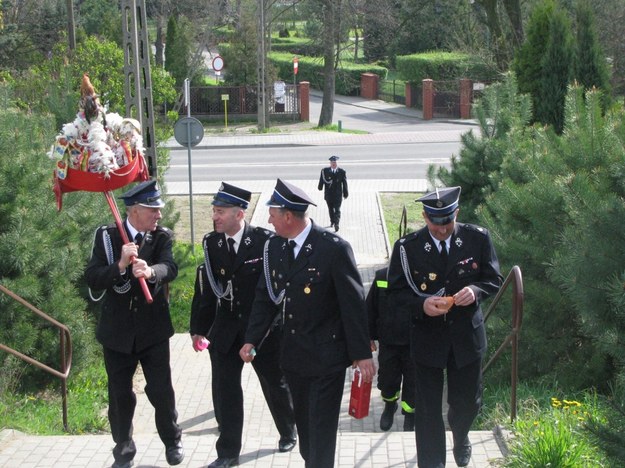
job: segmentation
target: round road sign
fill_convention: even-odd
[[[218,55],[213,59],[212,64],[213,70],[217,71],[221,71],[223,69],[224,65],[224,61],[222,57]]]
[[[184,146],[190,145],[192,147],[197,145],[202,139],[204,135],[204,130],[200,121],[193,117],[183,117],[176,122],[174,128],[174,137],[178,143]]]

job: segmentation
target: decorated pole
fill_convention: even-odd
[[[123,118],[116,113],[105,114],[88,76],[84,74],[80,87],[81,97],[78,112],[74,121],[63,126],[48,156],[55,161],[54,181],[53,190],[56,196],[58,211],[62,209],[62,197],[64,193],[76,191],[103,192],[106,198],[124,243],[130,242],[111,191],[124,187],[132,182],[149,180],[148,169],[143,152],[143,141],[141,135],[141,124],[133,118]],[[142,276],[139,281],[147,302],[151,304],[153,300],[145,280]]]

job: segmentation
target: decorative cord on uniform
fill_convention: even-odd
[[[443,296],[445,291],[444,287],[442,288],[434,294],[426,294],[421,292],[418,288],[414,282],[410,273],[408,261],[406,252],[403,244],[400,248],[400,258],[403,271],[407,282],[410,287],[418,296],[422,297],[439,296]]]
[[[210,285],[213,292],[218,299],[225,299],[231,301],[233,300],[233,294],[232,281],[230,280],[227,281],[227,285],[225,291],[223,289],[220,283],[215,280],[212,270],[209,256],[207,247],[204,244],[203,248],[205,260],[206,274]]]

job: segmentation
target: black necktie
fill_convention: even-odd
[[[448,255],[447,251],[446,242],[445,241],[441,241],[440,244],[441,249],[440,251],[441,261],[445,266],[447,265]]]
[[[140,232],[138,232],[135,236],[134,241],[136,244],[140,246],[143,239],[143,234]]]
[[[236,252],[234,248],[235,242],[234,238],[229,238],[227,239],[229,250],[229,255],[231,263],[232,264],[234,264],[236,257]]]
[[[291,267],[294,262],[295,258],[295,253],[294,251],[297,244],[294,240],[290,240],[288,244],[288,266]]]

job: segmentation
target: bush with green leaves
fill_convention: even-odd
[[[0,279],[3,285],[58,321],[68,326],[72,335],[75,366],[77,370],[93,346],[93,316],[88,313],[84,292],[80,288],[84,266],[89,256],[94,227],[105,222],[102,206],[105,202],[101,194],[79,192],[65,195],[62,211],[58,213],[52,187],[52,161],[46,156],[57,132],[52,116],[32,114],[11,107],[0,112],[0,193]],[[59,370],[59,333],[23,306],[4,295],[0,295],[0,342]],[[59,380],[4,353],[0,356],[3,372],[3,390],[13,390],[25,384],[30,390],[48,382]]]

